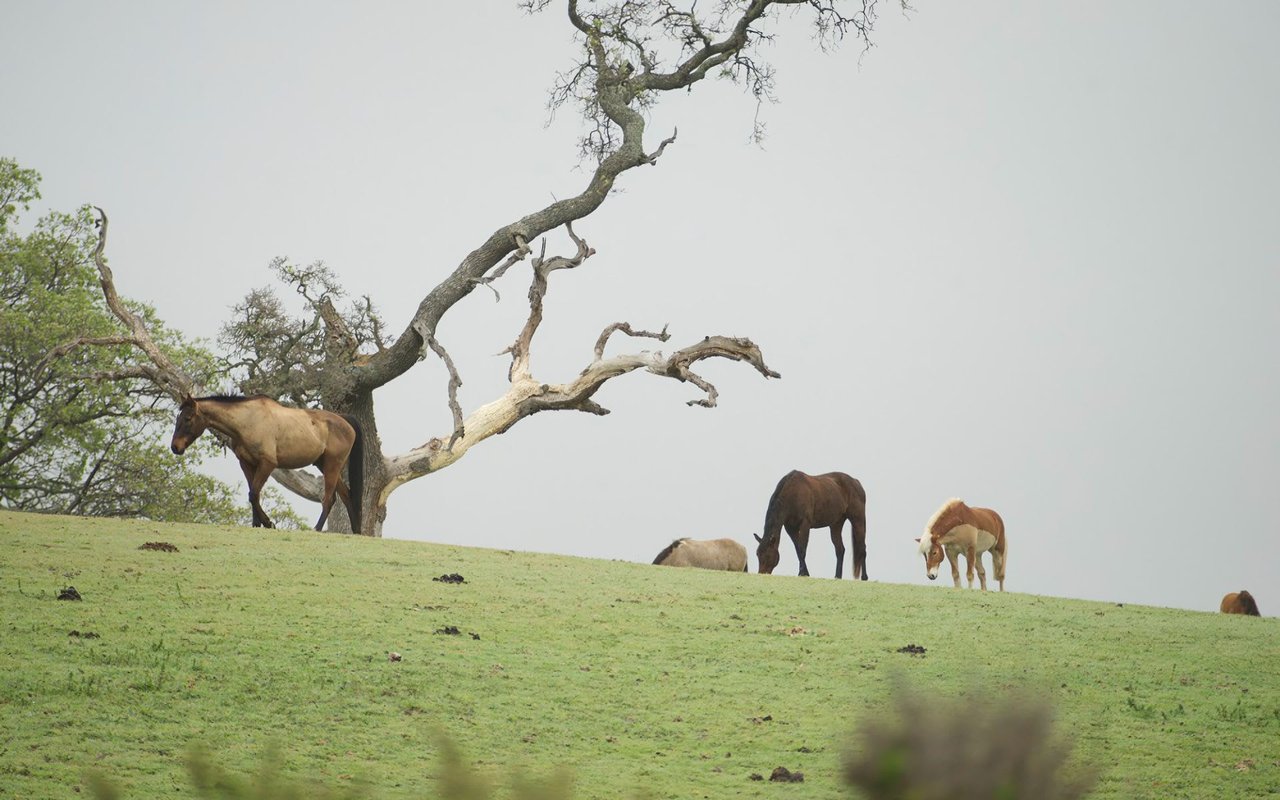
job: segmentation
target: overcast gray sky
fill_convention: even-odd
[[[696,388],[638,373],[612,382],[597,397],[613,414],[542,413],[479,445],[457,464],[392,495],[386,536],[647,562],[673,537],[733,537],[751,545],[775,482],[789,470],[849,472],[868,489],[868,570],[874,580],[930,585],[911,539],[949,496],[997,509],[1008,524],[1010,591],[1215,610],[1223,593],[1248,587],[1268,616],[1280,609],[1275,511],[1280,465],[1280,213],[1280,47],[1280,5],[1270,2],[918,3],[906,17],[885,2],[875,48],[820,53],[797,18],[771,47],[780,103],[760,109],[769,131],[763,149],[747,142],[757,107],[741,88],[716,80],[664,101],[651,115],[650,146],[679,126],[679,138],[655,167],[626,173],[615,196],[575,229],[599,251],[581,270],[554,273],[533,370],[543,382],[567,380],[587,363],[596,334],[611,321],[671,330],[675,347],[714,333],[751,336],[783,379],[769,382],[744,365],[709,362],[702,371],[722,392],[715,410],[686,407]],[[561,10],[527,18],[510,2],[87,3],[11,3],[0,27],[0,151],[44,175],[42,210],[98,203],[113,219],[109,254],[121,293],[148,302],[185,334],[213,339],[235,301],[271,280],[272,257],[326,261],[353,294],[371,294],[393,331],[401,331],[421,298],[495,228],[584,186],[572,112],[546,126],[546,89],[575,54]],[[479,290],[447,314],[438,334],[462,370],[465,412],[505,391],[506,348],[526,315],[527,266],[501,281],[502,302]],[[386,452],[399,453],[450,430],[443,369],[432,359],[375,395]],[[833,575],[832,546],[820,530],[809,547],[813,575]],[[795,555],[784,541],[778,575],[795,574]],[[239,482],[239,470],[224,462],[217,474]]]

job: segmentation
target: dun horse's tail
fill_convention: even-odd
[[[342,414],[343,418],[351,425],[355,432],[355,439],[347,461],[351,524],[353,533],[361,534],[363,487],[364,453],[363,441],[364,435],[358,419],[350,415]]]
[[[1255,600],[1247,590],[1241,590],[1238,594],[1238,600],[1246,615],[1261,616],[1261,615]]]

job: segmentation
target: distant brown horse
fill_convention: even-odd
[[[733,539],[723,538],[712,540],[697,540],[683,538],[674,541],[654,559],[653,564],[658,565],[681,567],[689,567],[740,572],[747,572],[747,549]]]
[[[1262,616],[1252,595],[1246,590],[1226,594],[1220,603],[1220,612],[1228,614],[1239,614],[1255,616]]]
[[[936,580],[944,552],[951,566],[955,588],[960,588],[960,577],[956,557],[963,552],[966,559],[968,587],[972,589],[975,567],[979,577],[982,591],[986,590],[986,576],[981,559],[982,553],[990,551],[996,578],[1004,592],[1004,586],[1007,546],[1004,524],[1001,516],[991,509],[970,507],[960,500],[953,498],[940,507],[926,525],[924,536],[916,539],[919,544],[919,551],[925,558],[927,578]]]
[[[182,400],[170,449],[179,456],[208,428],[227,436],[247,480],[254,527],[275,527],[260,505],[260,491],[275,468],[295,469],[315,465],[323,473],[322,511],[315,530],[321,530],[333,504],[335,491],[347,507],[353,532],[360,533],[363,481],[363,453],[362,432],[356,418],[328,411],[286,407],[263,395],[249,397],[219,395]],[[340,476],[343,464],[349,464],[350,491]]]
[[[841,578],[845,549],[842,539],[842,530],[846,520],[850,522],[853,551],[853,579],[869,580],[866,570],[866,547],[865,492],[860,482],[845,473],[835,472],[812,476],[800,471],[791,471],[779,481],[769,501],[764,524],[764,536],[755,535],[760,574],[771,574],[779,562],[779,546],[781,530],[785,528],[795,547],[799,562],[799,576],[810,575],[805,561],[810,528],[828,527],[836,555],[835,578]]]

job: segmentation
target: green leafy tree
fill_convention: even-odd
[[[105,303],[91,255],[99,241],[90,209],[45,215],[26,235],[16,232],[17,214],[39,198],[39,173],[0,157],[0,503],[7,508],[40,512],[234,524],[248,522],[248,509],[231,487],[194,469],[213,450],[208,446],[194,459],[179,460],[167,450],[167,427],[172,424],[172,409],[149,369],[136,365],[136,352]],[[213,376],[216,362],[212,354],[164,327],[148,306],[132,305],[164,352],[192,374]]]

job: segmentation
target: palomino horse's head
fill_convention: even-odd
[[[944,557],[943,546],[930,535],[926,535],[915,540],[919,545],[919,552],[924,556],[927,577],[931,580],[935,580],[938,576],[940,566]]]
[[[196,401],[190,397],[185,397],[181,403],[171,444],[172,452],[181,456],[185,451],[207,428],[207,423],[199,412]]]
[[[780,560],[778,542],[776,538],[772,544],[767,544],[757,533],[753,535],[758,544],[757,551],[758,565],[758,574],[771,574],[778,564]]]

